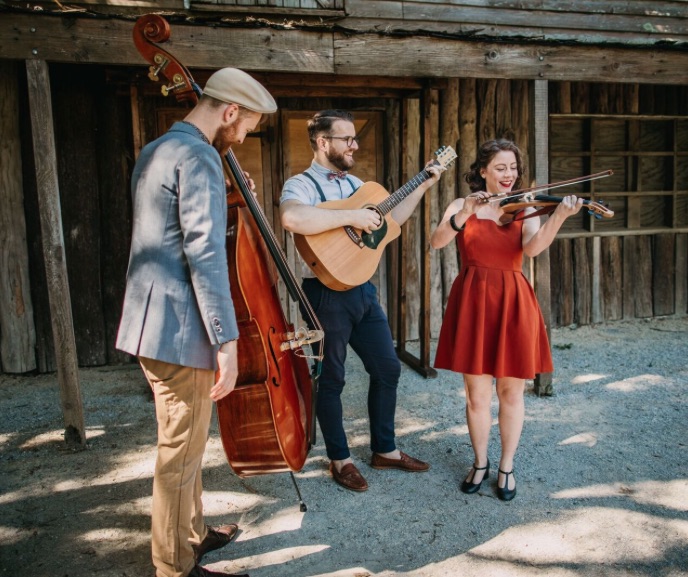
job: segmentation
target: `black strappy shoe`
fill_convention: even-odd
[[[499,499],[505,501],[509,501],[513,499],[516,495],[516,485],[513,490],[508,490],[509,480],[509,476],[513,474],[513,468],[511,472],[506,472],[498,468],[498,472],[502,473],[505,477],[505,486],[501,487],[497,486],[497,495]]]
[[[486,467],[477,467],[473,463],[472,471],[469,475],[462,483],[460,488],[462,492],[468,494],[472,494],[476,492],[480,489],[482,483],[485,479],[489,478],[489,470],[490,464],[488,459]],[[485,470],[486,471],[482,479],[479,483],[475,484],[473,482],[476,472]]]

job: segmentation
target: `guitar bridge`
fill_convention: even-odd
[[[345,226],[344,229],[348,237],[361,249],[365,247],[363,240],[356,232],[354,228],[350,226]]]

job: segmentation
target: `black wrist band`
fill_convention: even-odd
[[[464,228],[465,227],[465,223],[460,227],[458,227],[455,221],[455,218],[458,213],[455,213],[450,217],[449,222],[452,229],[457,232],[461,232]]]

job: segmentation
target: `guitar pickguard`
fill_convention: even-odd
[[[383,219],[381,227],[371,233],[362,233],[361,238],[365,246],[374,250],[379,246],[381,242],[387,234],[387,221]]]

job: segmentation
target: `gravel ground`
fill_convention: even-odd
[[[531,382],[526,396],[526,424],[516,461],[517,497],[507,504],[496,499],[494,473],[477,495],[463,495],[457,488],[470,467],[472,456],[465,422],[463,390],[459,375],[441,371],[438,379],[424,379],[407,367],[403,368],[398,407],[397,430],[399,448],[432,464],[430,472],[413,474],[370,469],[365,401],[366,379],[356,356],[349,359],[349,382],[345,390],[346,424],[354,457],[371,488],[363,494],[348,492],[331,481],[322,444],[315,445],[302,472],[295,474],[308,511],[300,512],[296,493],[288,474],[238,479],[229,468],[214,430],[206,455],[204,474],[206,516],[210,523],[238,522],[243,530],[234,544],[206,556],[205,562],[214,570],[249,571],[252,577],[529,576],[688,576],[688,401],[688,319],[668,318],[553,330],[555,396],[535,397]],[[139,369],[133,366],[84,369],[80,373],[89,449],[74,453],[65,449],[56,375],[24,376],[0,375],[0,569],[1,575],[137,577],[153,575],[149,550],[149,513],[155,437],[153,404]],[[499,458],[496,418],[490,454],[493,465]]]

